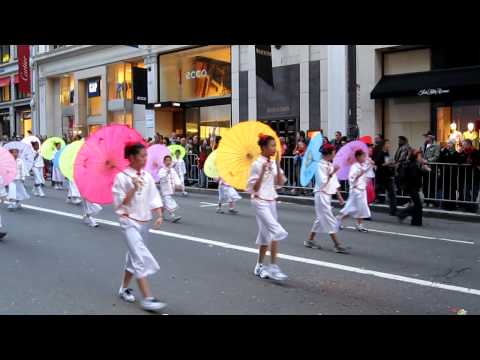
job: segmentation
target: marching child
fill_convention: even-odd
[[[65,179],[61,172],[59,168],[53,165],[53,160],[52,162],[52,185],[53,183],[55,189],[58,190],[63,190],[63,183]],[[56,149],[58,149],[54,152],[57,152],[61,150],[61,143],[55,143]]]
[[[72,180],[67,180],[68,182],[68,190],[66,202],[71,203],[75,205],[82,203],[82,200],[81,195],[74,181]]]
[[[38,142],[31,142],[34,152],[34,163],[32,169],[33,174],[34,178],[34,184],[33,195],[36,196],[45,197],[45,195],[42,188],[45,184],[44,171],[44,162],[43,158],[40,153],[40,146]]]
[[[315,175],[315,187],[314,191],[315,197],[315,205],[316,219],[314,223],[308,239],[304,242],[304,246],[315,249],[321,249],[321,247],[315,240],[316,233],[320,232],[329,234],[334,244],[336,253],[348,254],[348,250],[341,246],[337,238],[336,233],[338,232],[337,221],[333,213],[331,203],[332,195],[336,194],[341,205],[344,205],[344,200],[339,190],[340,184],[337,178],[336,173],[339,168],[333,166],[332,161],[335,155],[335,147],[330,144],[326,144],[321,147],[322,158],[319,163],[317,171]]]
[[[173,164],[173,166],[177,174],[180,181],[180,189],[183,195],[186,196],[189,194],[185,191],[185,176],[187,172],[186,170],[186,166],[185,162],[180,156],[180,150],[175,151],[175,160]]]
[[[222,178],[218,178],[218,189],[219,199],[218,206],[216,211],[219,215],[224,213],[222,209],[222,204],[227,203],[229,204],[229,213],[234,214],[238,214],[238,211],[235,209],[236,201],[240,200],[241,198],[235,189],[225,182]],[[221,140],[221,136],[217,136],[215,142],[215,149],[218,148]]]
[[[8,195],[6,191],[4,181],[2,176],[0,176],[0,204],[3,204],[4,200],[6,199]],[[6,232],[0,231],[0,239],[3,239],[7,234]],[[2,229],[3,225],[1,215],[0,216],[0,230]]]
[[[259,247],[259,256],[253,273],[263,279],[268,278],[281,281],[287,279],[287,275],[282,272],[276,263],[278,248],[278,242],[286,239],[288,235],[287,231],[278,223],[276,201],[278,196],[276,192],[276,187],[284,184],[286,180],[283,172],[280,167],[280,159],[277,157],[276,161],[271,161],[277,152],[276,143],[272,136],[260,134],[258,144],[261,149],[261,155],[252,165],[249,180],[248,178],[247,190],[251,194],[252,204],[255,209],[257,223],[259,228],[256,243]],[[270,249],[271,256],[270,265],[264,265],[264,260],[268,249]]]
[[[344,218],[351,216],[356,219],[357,223],[356,226],[357,231],[366,233],[368,230],[364,228],[362,223],[363,219],[370,218],[371,214],[368,204],[367,195],[367,187],[368,179],[367,174],[373,165],[370,159],[367,160],[367,154],[361,150],[357,150],[355,153],[356,162],[350,167],[349,174],[349,186],[350,190],[348,199],[345,206],[340,212],[338,219],[337,227],[342,228],[342,222]]]
[[[148,227],[152,217],[152,212],[156,213],[155,227],[159,227],[162,223],[163,219],[162,209],[163,205],[160,195],[156,187],[155,182],[151,175],[143,169],[146,163],[147,153],[144,144],[128,144],[125,149],[125,157],[129,160],[130,166],[125,170],[117,175],[114,181],[113,188],[114,207],[119,217],[119,221],[124,232],[128,250],[122,284],[119,290],[119,297],[125,301],[134,303],[136,299],[129,285],[133,277],[136,277],[140,291],[143,297],[141,305],[144,310],[151,311],[157,311],[167,306],[152,296],[147,277],[153,275],[161,268],[147,247],[145,238],[148,233]]]
[[[83,207],[83,220],[88,226],[92,227],[96,227],[100,226],[98,224],[92,216],[94,216],[98,214],[103,208],[98,204],[89,202],[88,200],[84,199],[82,203]]]
[[[168,213],[170,217],[170,221],[173,223],[177,223],[181,218],[180,216],[176,216],[175,212],[178,208],[177,204],[173,197],[176,189],[181,187],[180,180],[176,172],[172,166],[172,157],[168,155],[164,159],[164,167],[161,168],[159,172],[160,186],[160,192],[164,206]]]
[[[27,174],[23,160],[19,157],[19,153],[17,149],[11,149],[10,152],[13,156],[16,161],[17,169],[17,173],[15,178],[13,182],[9,184],[8,189],[8,199],[11,203],[9,204],[8,209],[13,210],[21,208],[21,201],[30,199],[30,197],[27,192],[24,185],[25,178]]]

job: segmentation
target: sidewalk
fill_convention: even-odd
[[[424,217],[433,218],[465,221],[476,222],[480,222],[480,213],[470,213],[459,211],[449,211],[440,209],[424,208],[423,213]],[[313,197],[303,196],[279,195],[278,201],[280,202],[304,205],[313,206],[314,202]],[[195,193],[218,194],[217,189],[209,189],[193,187],[186,187],[187,192]],[[372,204],[371,207],[372,210],[384,213],[388,213],[388,205],[380,204]],[[248,199],[250,195],[245,192],[239,192],[240,196],[245,199]],[[338,202],[333,199],[333,206],[339,207]]]

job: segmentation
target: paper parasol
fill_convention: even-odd
[[[186,151],[184,147],[180,145],[175,144],[173,145],[168,146],[168,148],[173,158],[176,159],[176,151],[179,150],[180,152],[180,158],[183,160],[186,154]]]
[[[5,144],[4,147],[7,150],[17,149],[19,153],[19,157],[23,160],[25,168],[25,169],[29,173],[32,168],[34,163],[34,159],[35,155],[33,151],[33,148],[22,142],[18,141],[15,141]]]
[[[306,187],[310,182],[315,175],[318,168],[318,164],[321,159],[321,154],[320,149],[323,144],[323,136],[319,132],[310,142],[304,155],[302,159],[300,177],[300,182],[302,186]]]
[[[74,165],[74,180],[83,198],[93,203],[104,204],[109,204],[113,202],[112,188],[114,180],[117,174],[125,169],[129,166],[128,160],[124,156],[125,146],[130,143],[140,143],[145,144],[141,134],[125,125],[115,124],[103,127],[90,136],[78,153]]]
[[[83,146],[85,142],[84,139],[73,142],[65,147],[61,153],[59,161],[59,166],[60,170],[65,177],[70,181],[74,181],[74,166],[75,160],[82,146]]]
[[[171,156],[170,150],[166,146],[162,144],[151,145],[147,150],[148,154],[147,161],[145,168],[145,170],[151,174],[155,181],[157,183],[160,179],[158,175],[159,171],[164,165],[164,156]]]
[[[215,150],[208,156],[204,164],[204,173],[210,178],[217,178],[220,176],[217,169],[216,164],[217,154],[217,150]]]
[[[3,179],[4,185],[8,185],[16,178],[17,168],[16,161],[13,156],[8,150],[4,148],[0,148],[0,175]]]
[[[246,121],[238,124],[233,127],[224,135],[220,144],[217,150],[217,155],[216,166],[221,177],[230,185],[238,189],[245,190],[247,185],[248,178],[250,174],[252,163],[258,158],[261,153],[260,147],[258,146],[259,134],[270,135],[276,140],[277,157],[281,155],[281,144],[275,132],[269,126],[257,121]]]
[[[355,155],[356,150],[361,150],[367,154],[368,154],[368,150],[367,145],[360,141],[354,141],[344,145],[338,152],[335,157],[333,162],[334,166],[339,166],[339,170],[337,173],[337,178],[340,180],[347,180],[349,172],[351,165],[356,162]]]
[[[65,147],[55,152],[55,154],[53,160],[53,166],[59,169],[60,163],[59,165],[60,158],[65,148]]]
[[[56,143],[60,143],[61,144],[61,148],[65,147],[66,144],[65,144],[64,140],[58,137],[52,137],[50,138],[49,138],[41,145],[40,152],[43,158],[47,160],[53,160],[55,153],[57,149],[55,145]]]
[[[35,136],[31,135],[33,136],[28,136],[21,140],[21,142],[26,144],[33,148],[34,147],[30,144],[33,142],[37,142],[39,145],[40,147],[41,143],[41,142],[39,138]]]

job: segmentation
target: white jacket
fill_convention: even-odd
[[[173,195],[176,187],[181,186],[181,182],[179,177],[173,167],[168,168],[162,167],[159,172],[160,186],[160,192],[162,196],[166,196]]]

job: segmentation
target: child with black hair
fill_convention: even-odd
[[[55,166],[52,161],[52,177],[51,179],[54,186],[54,189],[59,190],[63,190],[63,183],[65,179],[59,168]],[[61,143],[55,143],[56,151],[55,149],[55,154],[59,151],[61,150]]]
[[[222,209],[222,204],[228,203],[229,207],[229,214],[238,214],[238,211],[235,209],[236,201],[240,200],[241,198],[237,191],[220,177],[216,179],[218,182],[218,193],[219,197],[218,206],[216,212],[218,214],[222,214],[224,213]],[[219,147],[221,139],[222,139],[220,135],[215,138],[215,151]]]
[[[178,205],[173,197],[176,189],[181,187],[180,179],[175,171],[172,166],[172,157],[168,155],[164,159],[164,167],[160,168],[159,174],[160,192],[165,209],[166,209],[172,223],[177,223],[181,218],[180,216],[176,216],[174,212],[178,209]]]
[[[368,172],[373,166],[373,161],[367,157],[367,154],[361,150],[357,150],[355,153],[356,162],[350,167],[348,179],[349,183],[349,197],[344,207],[340,212],[337,225],[339,229],[343,228],[342,223],[343,219],[351,215],[357,221],[356,228],[357,231],[366,233],[368,230],[362,226],[363,219],[370,218],[371,214],[368,204],[367,194]]]
[[[151,213],[154,212],[158,215],[154,225],[158,228],[163,222],[163,204],[154,180],[150,174],[143,169],[146,163],[147,153],[144,144],[137,143],[125,146],[125,157],[129,160],[130,166],[123,171],[118,173],[114,181],[112,192],[114,207],[119,217],[119,221],[124,232],[128,249],[122,284],[119,291],[120,298],[128,302],[135,302],[135,296],[129,286],[131,280],[135,275],[143,298],[141,305],[143,309],[150,311],[157,311],[167,306],[152,296],[147,278],[155,273],[161,268],[147,247],[145,238],[148,233],[148,227],[152,217]]]
[[[260,134],[258,144],[261,149],[261,156],[252,164],[250,176],[248,180],[247,190],[251,194],[252,204],[255,208],[257,224],[259,229],[256,242],[259,247],[259,256],[253,273],[263,279],[268,278],[281,281],[288,278],[286,274],[282,272],[276,263],[278,248],[278,242],[286,239],[288,234],[278,221],[276,202],[278,195],[275,188],[284,184],[286,180],[280,165],[280,155],[276,148],[276,144],[275,140],[272,136]],[[271,262],[269,266],[263,264],[268,249],[270,249],[271,258]],[[277,154],[276,162],[270,159]]]
[[[8,185],[8,200],[11,202],[8,207],[9,210],[15,210],[21,208],[21,201],[30,199],[29,195],[25,188],[24,184],[27,173],[23,160],[18,156],[20,152],[16,149],[11,149],[10,152],[13,156],[16,161],[17,169],[16,177],[13,182]]]
[[[341,206],[345,203],[339,190],[340,184],[335,173],[340,169],[333,166],[332,161],[335,155],[335,146],[330,144],[326,144],[321,147],[322,158],[319,163],[315,176],[315,190],[314,188],[316,218],[308,239],[304,242],[304,246],[315,249],[321,249],[321,247],[315,240],[316,233],[320,232],[329,234],[334,244],[336,253],[348,254],[347,249],[341,246],[336,235],[338,231],[337,224],[337,220],[333,213],[331,203],[332,195],[336,194],[339,200]]]
[[[34,153],[34,163],[32,169],[34,180],[34,184],[33,195],[35,196],[46,197],[43,191],[43,187],[45,183],[44,172],[44,166],[45,166],[43,158],[40,153],[40,147],[39,143],[35,141],[31,143]]]

